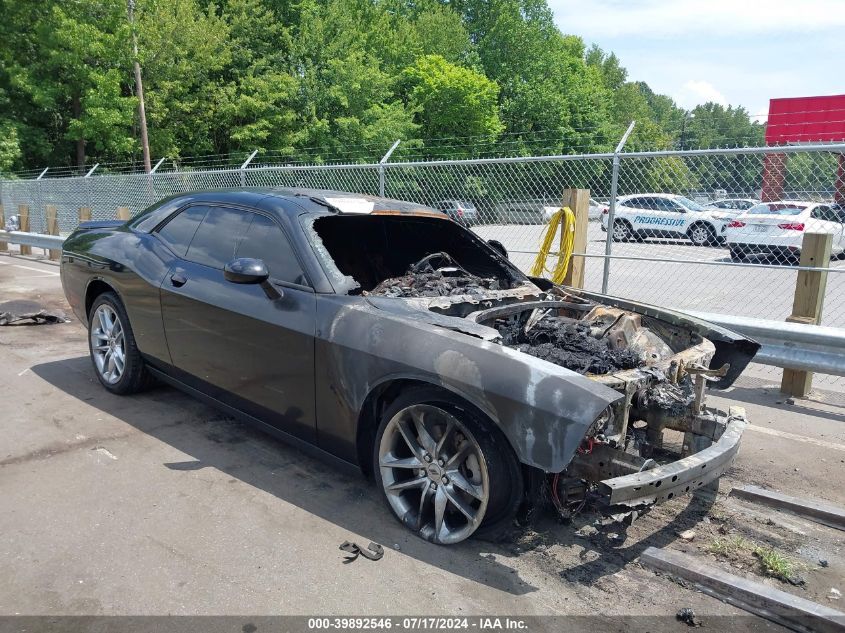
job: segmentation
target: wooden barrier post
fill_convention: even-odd
[[[118,220],[128,221],[130,218],[130,209],[127,207],[117,207],[116,216]]]
[[[19,215],[20,232],[30,232],[30,214],[29,216],[30,209],[28,205],[19,205],[18,209]],[[20,245],[20,255],[31,255],[32,251],[31,246],[25,245]]]
[[[564,189],[562,198],[564,207],[569,207],[575,213],[575,231],[573,249],[573,253],[586,253],[589,216],[589,209],[590,191],[586,189]],[[586,257],[576,256],[572,257],[563,282],[564,285],[580,288],[584,287]]]
[[[90,207],[79,207],[79,222],[91,221],[91,213],[92,211]]]
[[[820,325],[828,272],[822,271],[798,271],[792,313],[786,320],[790,322]],[[800,262],[800,267],[828,268],[830,264],[832,241],[832,234],[808,232],[803,235]],[[784,369],[781,386],[781,392],[792,396],[801,397],[808,395],[812,388],[813,372]]]
[[[59,235],[58,212],[56,205],[46,205],[45,209],[45,213],[47,234],[57,236]],[[59,260],[61,257],[61,249],[49,249],[49,260]]]
[[[5,219],[3,206],[4,205],[0,204],[0,230],[3,230],[5,227]],[[8,244],[4,241],[0,240],[0,251],[4,252],[8,251]]]

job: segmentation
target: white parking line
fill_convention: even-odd
[[[748,430],[795,441],[798,441],[836,450],[845,451],[845,445],[832,442],[828,442],[814,438],[781,431],[765,427],[749,424]]]
[[[61,274],[59,272],[55,272],[43,269],[4,261],[0,261],[0,265],[9,265],[17,268],[24,269],[41,273],[45,276],[58,276]]]

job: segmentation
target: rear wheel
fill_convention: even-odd
[[[148,386],[152,381],[138,350],[125,308],[120,300],[114,292],[106,292],[96,297],[92,305],[88,317],[89,350],[96,374],[101,384],[112,393],[123,395],[139,392]]]
[[[688,237],[693,244],[697,246],[711,246],[717,244],[717,238],[714,229],[706,224],[695,224],[688,230]]]
[[[612,237],[613,241],[621,242],[622,241],[630,241],[633,236],[633,231],[631,225],[625,220],[617,220],[614,221]]]
[[[455,544],[474,534],[493,539],[512,526],[514,517],[522,499],[522,472],[511,448],[502,434],[486,420],[452,395],[433,388],[421,388],[408,391],[399,397],[385,412],[376,435],[373,456],[376,479],[392,512],[406,527],[425,539],[438,544]]]

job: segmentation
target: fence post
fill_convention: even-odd
[[[562,198],[562,206],[572,209],[575,216],[575,228],[573,248],[573,254],[562,285],[580,288],[584,288],[586,258],[576,255],[582,253],[586,253],[589,216],[590,189],[565,189]]]
[[[257,154],[259,150],[255,149],[249,156],[240,167],[240,176],[241,186],[244,187],[246,186],[246,182],[245,171],[248,166]]]
[[[59,235],[58,212],[56,205],[46,205],[45,210],[46,232],[50,235]],[[61,250],[57,249],[49,249],[49,260],[59,260],[61,257]]]
[[[820,325],[828,272],[824,271],[799,270],[796,283],[792,313],[786,320],[790,322]],[[816,268],[829,268],[833,234],[806,232],[803,237],[799,267]],[[812,389],[813,372],[783,369],[781,392],[795,397],[805,397]]]
[[[379,195],[383,197],[385,196],[385,170],[384,165],[401,142],[401,139],[397,139],[379,162]]]
[[[130,208],[121,206],[123,207],[117,207],[116,212],[116,218],[119,220],[129,221],[130,217]]]
[[[5,227],[5,220],[4,209],[2,204],[0,204],[0,230],[3,230]],[[8,246],[6,242],[0,239],[0,251],[4,252],[8,252]]]
[[[25,232],[30,232],[30,206],[21,204],[18,208],[19,217],[20,231]],[[31,255],[32,253],[31,246],[25,245],[20,245],[20,255]]]
[[[620,165],[620,154],[627,140],[635,125],[635,121],[632,121],[622,137],[614,152],[613,158],[611,188],[608,214],[607,233],[603,273],[602,278],[602,293],[607,295],[610,270],[610,257],[612,254],[612,241],[618,185],[618,177]]]
[[[79,207],[79,222],[91,221],[91,214],[92,210],[91,207]]]

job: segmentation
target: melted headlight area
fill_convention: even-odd
[[[499,306],[471,314],[468,318],[498,330],[503,344],[585,375],[620,392],[624,397],[603,411],[589,427],[568,468],[549,477],[552,501],[563,516],[583,506],[605,480],[649,471],[702,450],[720,438],[726,427],[726,418],[706,408],[704,403],[706,383],[727,373],[727,365],[716,370],[708,369],[716,349],[712,343],[682,327],[635,313],[592,303],[553,299]],[[633,516],[644,508],[636,502],[630,511],[615,509],[615,516]]]

